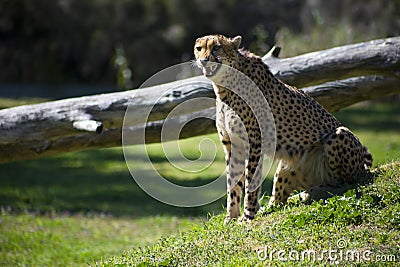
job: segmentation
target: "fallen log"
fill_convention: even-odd
[[[286,83],[300,88],[323,83],[329,81],[346,79],[352,77],[377,75],[375,76],[387,76],[400,77],[400,37],[394,37],[392,38],[380,39],[366,42],[343,46],[315,52],[309,53],[295,57],[282,59],[278,59],[269,53],[262,59],[269,65],[271,70],[275,75]]]
[[[164,120],[175,107],[188,100],[202,97],[213,98],[214,94],[210,82],[203,77],[196,77],[189,80],[183,80],[136,90],[61,100],[0,110],[0,163],[33,158],[87,149],[120,146],[122,125],[126,108],[130,105],[135,106],[135,113],[126,123],[133,135],[146,127],[146,142],[160,142],[160,133]],[[276,49],[263,58],[277,76],[287,83],[300,87],[313,84],[302,89],[332,112],[358,102],[400,92],[400,36],[352,45],[344,46],[284,59],[278,59]],[[176,115],[178,120],[190,121],[190,127],[185,127],[179,137],[185,138],[214,132],[214,123],[209,119],[195,118],[197,112],[202,112],[212,118],[214,110],[211,103],[206,101],[191,106]],[[150,106],[154,106],[149,118],[144,113]],[[133,139],[132,144],[143,142]]]

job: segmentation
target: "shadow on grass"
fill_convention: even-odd
[[[375,103],[372,105],[359,105],[344,109],[334,114],[342,123],[343,125],[351,127],[353,129],[362,130],[366,130],[379,132],[396,131],[400,131],[400,105],[392,104],[379,103]]]
[[[80,213],[105,213],[117,216],[129,216],[134,217],[152,215],[162,215],[166,214],[188,216],[204,216],[211,212],[221,212],[224,199],[219,200],[206,206],[195,208],[180,208],[167,205],[155,200],[142,191],[130,176],[120,149],[107,149],[103,150],[90,151],[68,154],[62,156],[0,165],[0,206],[7,208],[11,207],[12,211],[31,211],[43,213],[53,212]],[[197,181],[188,181],[188,186]],[[183,180],[178,182],[185,183]]]
[[[104,149],[66,154],[62,156],[26,161],[0,165],[0,206],[13,212],[64,213],[69,214],[81,213],[86,214],[93,214],[104,213],[119,216],[139,217],[153,215],[194,216],[205,216],[210,213],[222,213],[226,198],[224,197],[208,205],[194,208],[186,208],[174,207],[160,202],[150,197],[135,183],[126,166],[121,149]],[[185,186],[190,186],[208,183],[215,179],[214,177],[204,177],[188,181],[169,179],[171,182]],[[269,194],[271,183],[264,182],[264,188]]]

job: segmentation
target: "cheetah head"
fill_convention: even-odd
[[[204,75],[207,77],[212,79],[218,73],[220,69],[222,64],[231,67],[235,68],[235,62],[237,62],[238,51],[241,40],[241,36],[237,36],[233,38],[229,38],[221,35],[208,35],[197,39],[194,46],[194,54],[196,59],[196,63],[198,67],[202,69]]]

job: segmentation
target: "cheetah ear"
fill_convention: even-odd
[[[235,49],[239,49],[239,48],[242,38],[239,34],[238,36],[237,36],[232,39],[231,40],[232,44],[234,45]]]

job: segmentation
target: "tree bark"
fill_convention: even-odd
[[[165,118],[176,106],[189,100],[201,97],[214,97],[211,83],[203,77],[196,77],[191,79],[130,91],[75,98],[0,110],[0,163],[33,158],[93,148],[121,146],[121,131],[125,112],[129,104],[135,107],[134,115],[124,122],[133,136],[146,127],[146,143],[159,142],[161,129]],[[286,83],[300,87],[314,98],[330,111],[335,111],[358,102],[400,92],[400,37],[396,37],[339,47],[285,59],[276,58],[277,50],[273,50],[263,58],[275,75]],[[199,114],[209,117],[215,116],[213,105],[208,101],[199,102],[176,114],[176,120],[190,121],[179,135],[183,138],[215,132],[214,123],[211,119],[198,118]],[[154,105],[153,109],[147,119],[146,110]],[[132,144],[143,142],[132,138]]]
[[[267,54],[263,59],[270,67],[271,71],[279,78],[286,83],[300,88],[334,80],[340,80],[352,77],[376,75],[381,76],[391,76],[399,78],[400,74],[400,37],[394,37],[392,38],[380,39],[367,42],[338,47],[316,52],[306,54],[295,57],[283,59],[278,59]]]

